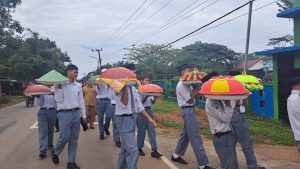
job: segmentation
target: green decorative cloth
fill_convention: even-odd
[[[51,71],[47,73],[38,79],[36,79],[36,83],[37,82],[41,84],[62,84],[68,80],[68,78],[67,78],[60,73],[55,70],[51,70]]]
[[[255,76],[245,74],[244,72],[243,74],[235,76],[235,79],[239,80],[240,82],[244,83],[245,87],[249,90],[251,91],[254,90],[263,90],[263,86]]]

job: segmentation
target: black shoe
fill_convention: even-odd
[[[74,163],[69,163],[68,161],[67,168],[68,169],[80,169],[80,167],[76,165],[78,164]]]
[[[140,148],[139,150],[138,148],[139,155],[141,156],[145,156],[145,155],[144,151]]]
[[[41,151],[39,155],[40,159],[44,159],[46,157],[46,153],[47,152],[43,151],[42,152]]]
[[[171,159],[172,161],[177,162],[183,164],[188,164],[187,161],[186,161],[179,156],[178,158],[174,158],[172,154]]]
[[[264,167],[258,166],[258,169],[267,169]]]
[[[59,164],[59,159],[58,154],[57,156],[54,152],[54,148],[51,149],[52,162],[55,164]]]
[[[104,140],[105,136],[104,138],[104,135],[100,135],[100,140]]]
[[[109,130],[107,129],[105,129],[105,134],[109,136],[110,134]]]
[[[121,142],[117,142],[115,143],[116,147],[121,148]]]
[[[90,129],[95,129],[95,127],[94,126],[90,126]]]
[[[204,169],[216,169],[209,166],[205,166]]]
[[[162,157],[162,153],[161,155],[158,151],[153,151],[152,153],[151,151],[151,156],[155,158],[159,158]]]

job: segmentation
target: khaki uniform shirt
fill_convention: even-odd
[[[87,85],[86,84],[83,88],[84,99],[85,105],[90,106],[96,106],[96,94],[97,96],[96,90],[96,86],[92,85],[94,86],[90,87]]]

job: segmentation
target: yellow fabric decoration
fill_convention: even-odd
[[[228,92],[230,91],[228,83],[226,80],[218,80],[214,81],[211,87],[211,92]]]
[[[115,79],[101,78],[97,78],[96,81],[97,85],[100,82],[102,82],[108,85],[115,91],[118,93],[124,88],[124,86],[130,82],[136,82],[138,87],[138,91],[140,94],[141,90],[141,84],[139,80],[133,78],[129,79]]]

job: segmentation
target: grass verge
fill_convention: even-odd
[[[0,109],[3,108],[8,107],[12,105],[20,103],[25,101],[25,97],[21,96],[4,96],[6,97],[1,97],[0,100]]]

